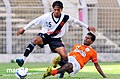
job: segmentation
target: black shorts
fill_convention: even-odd
[[[52,37],[46,34],[39,33],[38,36],[42,37],[43,41],[43,45],[39,45],[42,49],[44,46],[44,45],[49,44],[49,46],[52,52],[57,53],[55,50],[56,48],[61,47],[65,47],[63,43],[62,42],[61,38],[50,38]]]

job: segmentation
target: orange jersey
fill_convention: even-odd
[[[93,60],[91,61],[95,63],[98,62],[97,57],[97,53],[96,52],[92,47],[80,44],[75,44],[72,50],[69,55],[70,56],[74,56],[80,65],[82,69],[86,63],[90,60]]]

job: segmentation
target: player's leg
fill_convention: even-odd
[[[60,48],[56,48],[56,50],[59,54],[61,56],[61,60],[58,64],[61,66],[62,66],[67,63],[68,63],[68,57],[65,47],[58,47]],[[64,72],[61,73],[60,72],[58,78],[63,78],[64,76]]]
[[[55,69],[56,68],[58,64],[61,60],[61,58],[62,57],[59,56],[55,57],[52,61],[52,65]]]
[[[55,39],[57,38],[53,39],[52,38],[50,44],[49,42],[50,49],[51,47],[52,52],[55,52],[59,54],[61,58],[60,62],[58,64],[61,66],[67,63],[68,63],[68,58],[67,53],[65,47],[60,38]],[[63,78],[63,73],[62,76]],[[59,77],[61,77],[60,75]]]
[[[52,75],[52,67],[50,67],[52,66],[48,67],[46,72],[43,76],[43,78],[47,77],[51,75]]]
[[[52,64],[54,68],[56,68],[59,62],[60,63],[61,61],[61,57],[59,56],[57,57],[56,57],[52,60]],[[64,73],[60,73],[58,77],[59,78],[63,78],[64,77]],[[59,64],[59,65],[60,65],[60,64]]]
[[[63,74],[61,73],[64,72],[64,71],[61,70],[66,70],[65,71],[66,72],[68,72],[68,74],[73,75],[77,73],[80,69],[81,68],[79,63],[78,62],[75,57],[71,56],[68,56],[68,63],[64,65],[63,64],[63,68],[62,66],[61,69],[60,68],[59,73]]]
[[[65,51],[65,47],[58,47],[60,48],[56,48],[56,50],[61,57],[61,61],[58,63],[61,67],[62,66],[67,63],[68,63],[68,59],[66,49]],[[63,78],[64,76],[64,72],[63,72],[59,73],[58,79],[59,78]]]
[[[65,73],[66,72],[71,73],[73,70],[72,71],[73,67],[72,63],[68,63],[64,65],[57,69],[53,70],[52,71],[52,67],[48,67],[47,70],[47,72],[43,75],[43,79],[44,78],[51,75],[55,75],[61,73]]]
[[[29,57],[28,56],[33,50],[36,45],[42,45],[43,43],[43,41],[41,37],[40,36],[36,36],[32,41],[27,47],[25,50],[24,55],[25,57]]]
[[[65,47],[59,47],[54,50],[61,56],[61,60],[62,64],[60,65],[63,65],[67,63],[68,61],[68,57]]]
[[[74,75],[76,73],[80,70],[80,66],[76,59],[74,59],[76,58],[72,56],[68,56],[68,63],[72,63],[73,65],[73,72],[69,74],[71,75]],[[59,63],[57,60],[59,58],[61,58],[59,56],[57,57],[55,57],[52,62],[53,63],[56,63],[56,61],[57,61],[57,64]],[[65,73],[60,73],[59,78],[63,78],[64,74]],[[53,65],[54,65],[55,64],[53,64]]]
[[[73,67],[72,69],[74,71],[69,73],[71,75],[77,74],[76,73],[81,69],[80,65],[74,56],[68,56],[68,63],[72,63]]]
[[[66,72],[70,73],[73,72],[73,64],[72,63],[68,63],[62,66],[60,67],[62,68],[57,69],[58,71],[58,73],[62,73]]]
[[[65,64],[68,63],[68,57],[65,47],[60,38],[52,38],[50,42],[49,43],[50,49],[51,47],[52,52],[55,52],[59,54],[61,58],[61,61],[59,61],[63,63],[60,63],[60,67],[61,66]]]
[[[31,43],[26,47],[23,58],[21,59],[16,59],[16,61],[20,67],[23,65],[26,58],[26,57],[30,56],[29,55],[33,50],[36,45],[42,45],[43,43],[43,38],[41,36],[37,36],[31,41],[33,42],[29,42]]]
[[[68,63],[68,58],[67,53],[64,46],[61,45],[61,47],[57,47],[55,50],[56,52],[61,56],[59,57],[54,58],[53,63],[53,67],[56,67],[58,63],[60,66],[61,66],[67,63]],[[51,50],[53,50],[55,49],[52,49],[51,45],[50,48],[51,46]],[[59,46],[59,43],[58,44]]]
[[[54,68],[56,68],[59,62],[60,64],[61,61],[61,57],[59,56],[57,57],[56,57],[52,60],[52,64]],[[64,74],[65,73],[60,73],[58,77],[59,78],[63,78]]]

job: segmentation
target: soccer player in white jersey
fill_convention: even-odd
[[[22,59],[16,59],[16,61],[20,67],[23,65],[26,58],[32,51],[36,45],[41,46],[39,47],[44,47],[44,45],[49,44],[50,47],[52,52],[54,52],[58,53],[61,57],[62,61],[61,60],[62,65],[68,62],[68,58],[66,50],[64,44],[62,42],[61,38],[65,33],[67,30],[68,26],[65,24],[70,23],[75,23],[88,29],[88,31],[92,31],[95,32],[95,28],[91,26],[89,26],[82,22],[74,18],[67,14],[63,13],[62,14],[63,7],[63,3],[60,1],[55,1],[55,3],[54,1],[52,5],[53,9],[53,12],[47,13],[48,14],[43,14],[43,15],[35,19],[29,23],[24,27],[23,28],[19,28],[17,32],[17,35],[23,34],[26,30],[32,27],[36,27],[37,25],[41,25],[42,27],[42,28],[38,34],[30,43],[26,48]]]

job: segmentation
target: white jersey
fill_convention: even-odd
[[[49,13],[45,14],[44,14],[41,16],[35,19],[29,23],[24,27],[24,31],[25,30],[31,27],[35,27],[39,25],[42,26],[42,30],[41,28],[40,33],[47,33],[48,35],[53,33],[58,26],[60,24],[64,17],[64,15],[68,15],[69,17],[69,18],[66,23],[65,23],[61,29],[61,31],[55,36],[52,37],[55,38],[59,38],[63,36],[68,29],[68,23],[75,23],[80,25],[86,28],[89,28],[87,27],[89,26],[84,23],[74,18],[67,14],[63,13],[62,12],[60,18],[55,18],[52,12]]]

